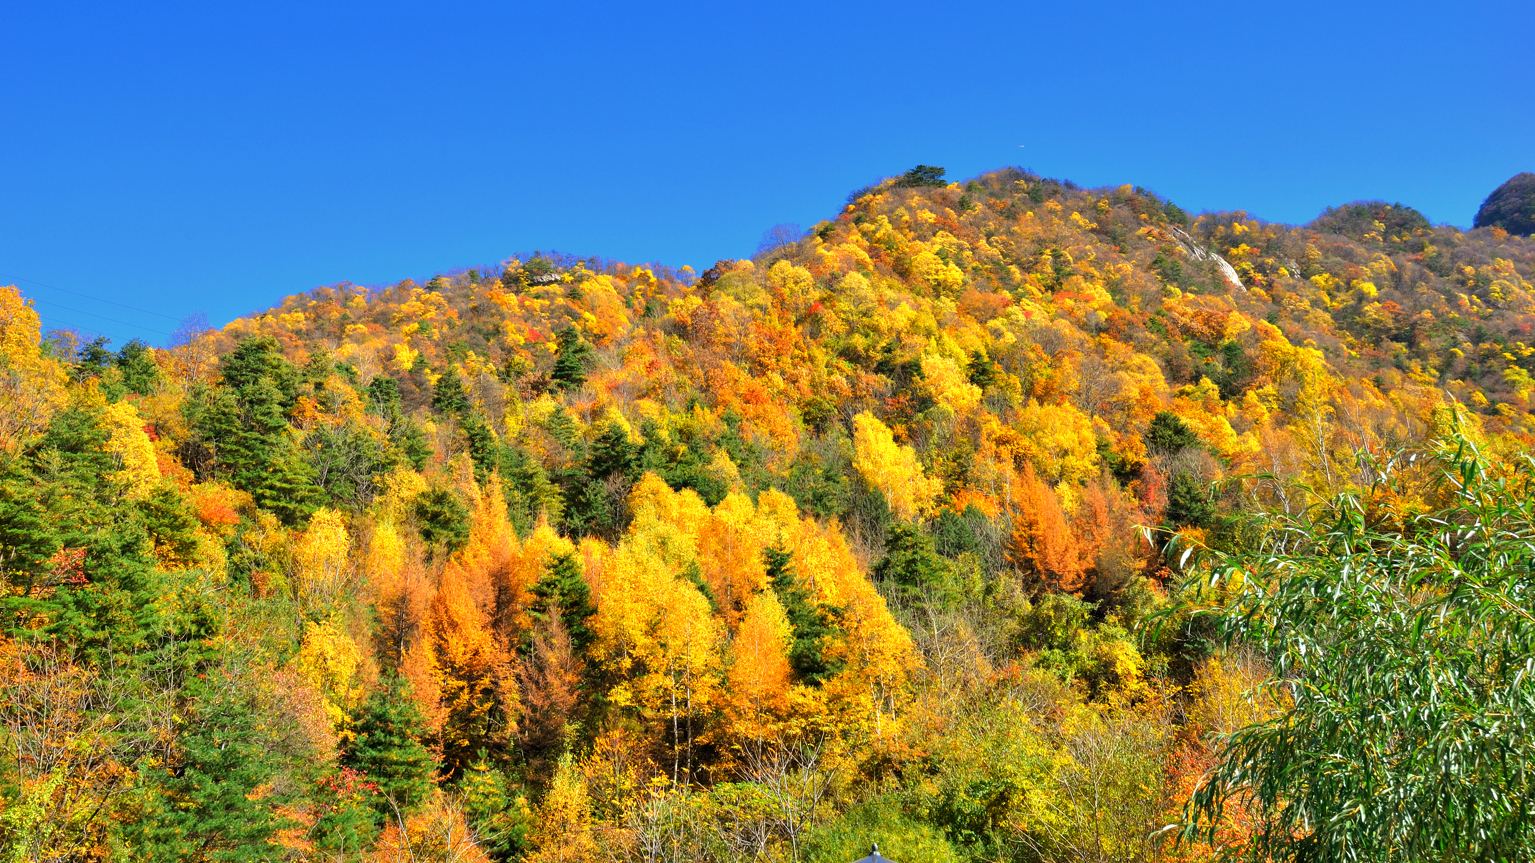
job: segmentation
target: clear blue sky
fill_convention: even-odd
[[[954,179],[1013,164],[1088,185],[1140,183],[1192,210],[1243,209],[1266,219],[1304,223],[1328,205],[1366,197],[1401,200],[1440,222],[1467,225],[1483,196],[1514,172],[1535,169],[1535,14],[1528,0],[1444,5],[1363,2],[1095,3],[649,3],[618,7],[510,3],[87,3],[7,2],[0,11],[0,284],[16,281],[36,300],[47,325],[161,343],[183,317],[200,312],[216,325],[322,283],[378,284],[496,261],[532,248],[702,268],[722,257],[749,255],[773,223],[811,224],[836,212],[848,190],[922,162],[945,166]]]

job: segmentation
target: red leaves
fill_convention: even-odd
[[[84,564],[87,552],[84,547],[69,548],[65,547],[56,552],[49,560],[50,571],[57,583],[73,586],[82,586],[90,582],[84,572]]]
[[[355,799],[379,793],[379,786],[368,779],[367,774],[354,768],[342,766],[336,775],[322,776],[317,783],[322,789],[342,799]]]

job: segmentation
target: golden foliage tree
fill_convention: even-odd
[[[584,863],[597,858],[599,849],[594,833],[591,807],[586,781],[573,757],[568,754],[560,759],[546,795],[537,808],[537,828],[531,838],[532,852],[525,859],[530,863]]]
[[[322,508],[315,513],[293,549],[294,582],[300,599],[311,606],[322,606],[332,601],[346,584],[351,575],[350,538],[345,516],[334,510]]]
[[[941,481],[926,476],[914,449],[896,443],[889,427],[867,411],[853,417],[854,467],[869,485],[883,494],[893,513],[903,520],[914,520],[929,512],[942,487]]]
[[[765,590],[752,598],[730,645],[723,707],[729,734],[732,738],[760,740],[775,736],[778,720],[788,711],[791,673],[788,655],[792,640],[792,629],[782,606],[773,591]]]
[[[126,496],[133,500],[144,500],[158,486],[161,476],[153,444],[144,430],[144,423],[133,405],[125,401],[107,404],[103,412],[108,431],[107,451],[113,455],[121,466],[112,478],[124,488]]]
[[[5,407],[0,413],[0,452],[14,453],[19,446],[42,429],[51,417],[65,402],[65,372],[59,363],[41,350],[40,321],[30,302],[23,298],[15,286],[2,286],[0,290],[0,401]]]
[[[1076,591],[1082,589],[1085,572],[1081,549],[1054,490],[1034,473],[1030,464],[1015,477],[1011,492],[1012,525],[1008,547],[1008,558],[1017,567],[1033,574],[1051,588],[1064,591]]]
[[[438,735],[444,770],[453,776],[473,762],[479,751],[505,751],[515,731],[520,705],[511,658],[493,635],[486,614],[474,601],[460,570],[447,568],[432,603],[425,633],[435,679],[436,711],[443,719]]]

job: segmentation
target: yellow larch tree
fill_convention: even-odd
[[[854,467],[869,485],[883,494],[893,513],[902,520],[910,521],[926,515],[931,509],[935,499],[942,489],[942,481],[926,476],[914,449],[896,443],[890,428],[869,412],[861,412],[853,418]]]
[[[1012,525],[1007,552],[1009,560],[1016,566],[1035,575],[1045,584],[1056,590],[1073,591],[1081,589],[1085,575],[1081,549],[1053,488],[1036,474],[1030,464],[1014,480],[1011,492],[1011,507]]]
[[[447,568],[432,602],[427,628],[438,697],[438,711],[443,720],[439,735],[444,769],[452,774],[469,765],[481,750],[504,751],[515,731],[520,705],[511,656],[493,635],[488,617],[471,596],[461,568]]]
[[[483,488],[470,477],[464,481],[470,504],[469,536],[465,546],[450,559],[446,566],[456,580],[464,585],[473,601],[490,619],[496,634],[508,648],[525,627],[524,615],[528,604],[528,593],[536,576],[525,571],[523,556],[515,530],[509,519],[499,480],[493,476]]]
[[[727,735],[734,740],[766,740],[778,735],[777,721],[788,711],[791,670],[788,654],[792,641],[792,630],[782,605],[772,590],[764,590],[751,599],[729,648],[729,660],[723,704]]]
[[[321,606],[334,600],[345,585],[351,574],[350,553],[350,538],[344,515],[332,509],[324,508],[316,511],[295,545],[292,554],[295,587],[301,601],[311,606]]]
[[[39,316],[15,286],[0,287],[0,403],[5,406],[0,412],[0,452],[13,453],[28,439],[42,430],[53,415],[65,402],[66,375],[62,366],[42,351]]]
[[[695,746],[707,730],[706,723],[717,705],[722,661],[723,626],[712,614],[708,601],[692,584],[674,579],[662,601],[657,618],[639,652],[646,672],[637,682],[639,701],[648,725],[665,728],[673,782],[692,782],[697,765]]]
[[[827,714],[814,719],[841,727],[846,731],[858,730],[881,736],[885,732],[903,692],[920,661],[908,631],[896,621],[860,563],[839,526],[801,518],[784,542],[795,577],[820,607],[835,610],[840,634],[824,647],[830,659],[841,662],[842,669],[822,686],[816,708]]]
[[[534,831],[531,836],[532,852],[524,859],[529,863],[584,863],[598,858],[598,845],[595,837],[591,804],[586,782],[572,756],[567,753],[561,759],[554,773],[549,789],[537,809]]]
[[[320,694],[322,706],[334,732],[344,733],[349,716],[364,694],[363,676],[367,663],[363,651],[345,627],[333,618],[322,621],[306,622],[298,653],[292,659],[293,670]]]
[[[531,628],[530,612],[533,586],[542,578],[550,561],[559,556],[575,553],[575,546],[561,535],[545,520],[541,520],[532,532],[518,544],[515,551],[494,574],[495,602],[491,611],[493,625],[497,633],[510,648]]]
[[[1092,420],[1073,405],[1031,402],[1020,409],[1015,425],[1019,451],[1040,475],[1050,482],[1078,485],[1097,475],[1099,468],[1096,434]]]
[[[763,564],[761,532],[757,528],[757,513],[750,500],[741,494],[732,493],[714,507],[698,538],[697,555],[703,578],[726,625],[734,629],[754,596],[767,585],[767,575]]]
[[[964,369],[956,360],[933,347],[922,355],[920,362],[924,386],[935,401],[957,415],[968,413],[979,405],[982,394],[980,389],[970,382]]]
[[[105,406],[103,413],[108,433],[106,450],[114,456],[121,468],[111,477],[124,488],[125,495],[132,500],[142,500],[148,497],[160,482],[161,476],[153,444],[144,429],[144,423],[133,405],[125,401],[119,401]]]

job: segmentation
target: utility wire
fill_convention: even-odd
[[[174,338],[175,334],[162,330],[144,326],[140,324],[126,321],[96,312],[72,307],[60,304],[52,300],[44,300],[47,307],[58,310],[91,316],[107,322],[113,323],[136,330],[170,338]]]
[[[84,299],[115,306],[127,310],[156,317],[180,324],[183,320],[170,315],[99,297],[79,291],[49,284],[25,277],[0,273],[0,283],[11,281],[20,281],[46,289],[72,295]]]

